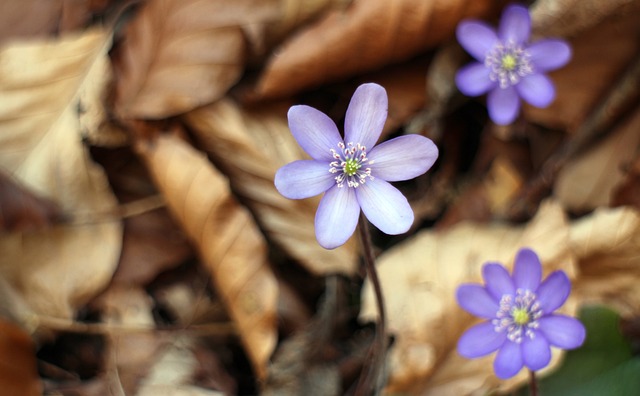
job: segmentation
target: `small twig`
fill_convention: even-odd
[[[538,386],[535,371],[531,370],[529,370],[529,384],[530,396],[538,396]]]
[[[372,393],[369,391],[377,389],[380,377],[383,373],[383,369],[386,355],[386,316],[382,291],[375,265],[375,258],[367,221],[364,215],[361,214],[358,228],[363,250],[364,262],[366,273],[370,281],[374,291],[379,316],[373,345],[371,347],[369,356],[373,359],[368,368],[363,366],[363,371],[354,395],[367,395]]]
[[[71,225],[83,225],[105,223],[136,216],[164,207],[166,203],[164,198],[161,194],[157,194],[120,205],[110,210],[100,212],[80,213],[74,213],[66,214],[66,219],[63,223]]]

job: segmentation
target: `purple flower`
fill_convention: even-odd
[[[426,172],[437,159],[438,150],[431,140],[419,135],[400,136],[374,147],[382,131],[387,115],[387,97],[385,89],[377,84],[370,83],[359,86],[353,95],[346,113],[345,126],[345,136],[343,140],[334,122],[323,113],[309,106],[301,105],[291,107],[288,113],[289,126],[295,139],[312,159],[295,161],[280,168],[275,175],[275,186],[281,194],[290,199],[302,199],[325,193],[319,204],[315,219],[316,238],[322,247],[332,249],[344,244],[354,232],[361,209],[372,224],[387,234],[398,234],[408,231],[414,219],[413,211],[402,193],[387,182],[406,180],[416,177]]]
[[[516,375],[524,365],[534,372],[547,366],[551,357],[550,346],[566,349],[573,349],[581,346],[587,333],[581,322],[574,318],[552,313],[564,303],[570,293],[571,284],[564,271],[555,271],[541,283],[542,268],[538,257],[535,252],[529,249],[521,249],[516,256],[512,277],[499,263],[486,263],[483,268],[483,276],[486,286],[475,284],[464,284],[457,289],[456,298],[459,305],[468,312],[488,320],[467,330],[458,341],[457,350],[463,357],[474,358],[498,351],[493,365],[496,374],[499,378],[506,379]]]
[[[513,122],[519,112],[521,98],[535,107],[547,107],[555,97],[555,89],[549,77],[544,73],[564,66],[571,59],[571,48],[564,40],[548,39],[529,44],[531,25],[531,19],[527,8],[519,5],[510,5],[504,11],[497,31],[481,21],[471,20],[462,21],[457,28],[457,38],[461,45],[478,61],[462,68],[456,75],[456,84],[462,93],[469,96],[478,96],[488,92],[487,105],[490,117],[497,124],[505,125]]]

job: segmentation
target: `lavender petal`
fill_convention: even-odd
[[[490,71],[484,64],[475,62],[460,69],[457,73],[455,79],[456,84],[459,90],[464,94],[472,97],[481,95],[496,87],[497,83],[490,79]]]
[[[547,39],[538,41],[530,45],[527,49],[529,55],[535,71],[540,73],[557,69],[565,65],[570,61],[572,54],[572,50],[568,43],[562,40],[554,39]]]
[[[375,147],[369,153],[367,158],[374,163],[369,165],[373,176],[387,181],[398,181],[411,179],[423,174],[432,167],[438,156],[438,149],[434,143],[428,138],[418,135],[413,134],[399,137],[386,141]]]
[[[288,112],[288,119],[289,127],[294,137],[298,143],[304,150],[308,154],[314,159],[329,162],[333,160],[330,150],[337,148],[337,144],[342,141],[340,134],[334,122],[328,116],[316,109],[305,105],[297,105],[290,108]]]
[[[513,277],[516,288],[535,292],[540,284],[542,273],[542,267],[539,259],[536,253],[532,250],[527,248],[523,248],[516,255],[513,273]]]
[[[577,319],[563,315],[548,315],[539,319],[539,331],[542,332],[551,345],[564,349],[573,349],[582,345],[586,336],[586,331],[584,325]]]
[[[490,118],[497,124],[502,125],[506,125],[512,123],[515,119],[519,112],[520,106],[520,101],[516,90],[511,86],[504,89],[500,88],[496,88],[489,92],[487,99],[487,105]]]
[[[352,97],[346,113],[345,122],[345,143],[353,142],[355,144],[359,143],[369,149],[373,148],[379,137],[382,131],[387,117],[388,105],[388,101],[386,91],[382,86],[372,83],[359,85]]]
[[[485,288],[480,285],[474,284],[463,284],[457,288],[456,295],[456,300],[461,307],[468,312],[476,316],[487,319],[494,319],[500,307],[494,298],[489,294]]]
[[[459,42],[463,48],[477,60],[483,64],[485,60],[486,54],[494,48],[494,46],[498,44],[498,38],[494,29],[488,25],[479,21],[472,20],[460,22],[456,30],[456,35]]]
[[[566,274],[562,271],[555,271],[546,278],[539,286],[537,292],[537,300],[542,310],[546,314],[551,313],[564,304],[570,293],[571,288],[571,284]]]
[[[536,331],[534,337],[530,338],[525,336],[522,343],[522,352],[524,364],[530,369],[534,371],[540,370],[549,364],[551,357],[551,352],[549,343],[543,335]]]
[[[526,43],[529,39],[531,31],[531,19],[527,8],[519,5],[512,5],[507,7],[506,7],[502,15],[498,31],[499,38],[504,42],[513,42],[517,44],[521,44]]]
[[[285,197],[291,199],[302,199],[311,197],[319,194],[327,190],[332,186],[336,184],[334,177],[329,171],[329,164],[325,162],[310,160],[299,160],[288,164],[280,168],[276,173],[274,183],[277,190]]]
[[[493,297],[496,301],[500,301],[503,295],[515,295],[515,287],[511,277],[505,268],[501,265],[497,263],[489,263],[484,265],[482,271],[486,289]]]
[[[365,215],[371,223],[386,234],[396,235],[408,231],[414,220],[414,216],[413,211],[404,195],[389,183],[381,179],[376,178],[372,180],[367,180],[366,183],[355,188],[357,200]]]
[[[544,108],[551,104],[555,97],[555,89],[553,83],[550,78],[543,74],[534,74],[523,77],[522,80],[516,85],[516,89],[521,98],[532,105],[540,108]]]
[[[457,348],[459,354],[464,357],[469,358],[477,358],[491,353],[506,344],[511,343],[506,341],[506,332],[495,332],[494,325],[489,322],[484,322],[470,328],[462,335],[458,341]]]
[[[502,379],[507,379],[512,377],[518,373],[523,367],[523,358],[520,344],[514,343],[516,342],[506,341],[497,354],[493,364],[496,375]]]
[[[336,185],[328,190],[321,200],[316,213],[315,224],[316,237],[320,245],[327,249],[333,249],[344,244],[354,232],[357,224],[360,211],[354,190],[345,186],[341,188]]]

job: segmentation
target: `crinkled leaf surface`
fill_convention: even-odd
[[[270,356],[275,346],[277,337],[276,309],[277,301],[277,282],[269,266],[266,256],[266,244],[248,211],[237,202],[231,194],[227,179],[215,169],[202,153],[173,135],[165,135],[148,143],[140,143],[138,151],[151,173],[159,189],[165,196],[168,206],[198,249],[206,266],[210,272],[217,290],[226,304],[230,315],[236,323],[242,340],[258,374],[263,377]]]
[[[112,211],[117,204],[101,168],[92,162],[83,143],[77,116],[78,98],[95,85],[104,84],[109,75],[108,59],[106,55],[110,42],[109,35],[97,29],[78,35],[71,35],[55,40],[16,43],[4,48],[0,54],[0,168],[38,194],[55,202],[68,217],[77,218]],[[111,277],[117,264],[122,238],[122,229],[119,219],[107,218],[100,221],[91,220],[55,227],[38,232],[3,234],[0,238],[0,272],[24,297],[34,311],[62,317],[72,316],[75,308],[104,287]]]
[[[3,394],[9,395],[36,396],[42,395],[42,386],[38,376],[36,359],[35,358],[35,346],[29,335],[21,328],[10,322],[0,318],[0,385]]]

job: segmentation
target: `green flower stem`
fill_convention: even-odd
[[[530,396],[538,396],[538,387],[536,378],[535,371],[531,370],[529,370],[529,384]]]
[[[383,368],[386,356],[387,345],[386,328],[386,316],[382,291],[376,269],[373,247],[367,221],[364,215],[361,213],[358,228],[363,252],[365,271],[370,281],[374,291],[379,318],[377,324],[374,341],[369,354],[370,366],[364,367],[356,390],[355,395],[368,395],[373,394],[379,383],[384,372]]]

